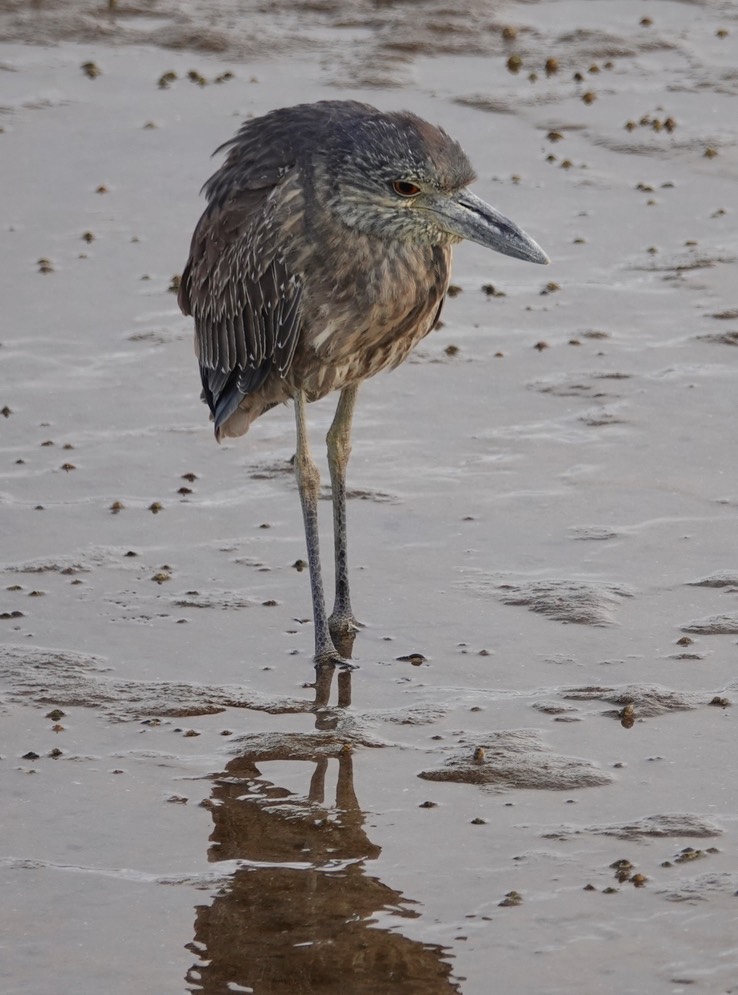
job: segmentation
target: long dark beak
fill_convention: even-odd
[[[458,238],[474,242],[498,252],[527,261],[542,264],[550,263],[549,258],[536,242],[512,221],[482,200],[465,187],[452,195],[436,194],[422,206],[435,214],[442,228]]]

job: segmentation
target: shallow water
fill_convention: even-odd
[[[0,55],[3,247],[0,417],[0,693],[2,991],[12,995],[202,991],[410,993],[738,991],[735,744],[738,478],[733,427],[738,374],[736,48],[738,21],[734,4],[668,2],[467,4],[341,3],[100,5],[2,5]],[[289,465],[295,442],[291,411],[269,412],[244,439],[214,446],[198,389],[190,329],[168,287],[183,265],[212,151],[248,115],[300,100],[347,96],[419,112],[461,139],[480,175],[474,189],[527,229],[554,259],[547,271],[462,245],[440,327],[397,372],[366,383],[360,394],[351,467],[350,533],[354,603],[364,624],[353,650],[359,669],[312,685],[310,602],[299,505]],[[316,442],[332,420],[330,399],[309,409]],[[90,80],[79,67],[90,60],[102,71]]]

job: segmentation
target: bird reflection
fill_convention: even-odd
[[[225,771],[215,776],[210,806],[214,824],[209,855],[211,861],[242,860],[249,864],[239,867],[210,905],[196,908],[195,939],[188,947],[199,958],[187,974],[188,990],[212,995],[248,990],[258,995],[445,995],[458,992],[444,948],[410,939],[393,929],[377,926],[377,917],[418,918],[411,901],[366,871],[366,863],[379,857],[380,848],[369,839],[353,782],[354,755],[348,737],[332,734],[351,695],[351,671],[338,670],[338,709],[328,707],[335,667],[328,663],[317,668],[314,705],[317,733],[253,735],[247,748],[227,764]],[[311,764],[312,772],[304,795],[281,786],[264,775],[259,767],[275,760]],[[326,777],[336,765],[335,804],[326,803]]]

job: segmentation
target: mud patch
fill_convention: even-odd
[[[700,579],[688,582],[689,586],[698,586],[716,588],[728,588],[733,587],[738,588],[738,571],[732,570],[722,570],[715,572]]]
[[[695,620],[680,627],[682,632],[706,635],[734,634],[738,633],[738,614],[720,614]]]
[[[554,373],[526,385],[528,389],[547,395],[564,398],[578,397],[588,399],[607,400],[622,396],[611,391],[604,391],[601,381],[607,379],[616,381],[630,378],[631,374],[612,374],[605,376],[598,373],[581,373],[575,377],[568,373]]]
[[[615,622],[613,611],[620,605],[621,599],[633,597],[632,591],[620,585],[600,585],[566,579],[558,580],[540,580],[518,583],[495,583],[491,578],[481,579],[475,586],[481,594],[485,588],[491,589],[503,604],[514,606],[522,606],[537,614],[541,614],[553,620],[567,623],[597,626],[608,626]]]
[[[213,608],[221,610],[228,610],[246,608],[254,606],[257,602],[251,601],[240,595],[230,591],[212,592],[196,592],[192,591],[176,597],[171,601],[175,607],[204,609]]]
[[[78,558],[64,557],[52,559],[42,559],[16,564],[7,564],[2,567],[3,571],[9,573],[35,574],[39,573],[56,572],[66,575],[72,575],[82,572],[89,572],[92,566],[81,563]],[[97,562],[103,562],[102,558]]]
[[[671,888],[658,890],[657,894],[663,895],[666,900],[673,902],[695,902],[708,900],[712,897],[738,895],[738,873],[723,872],[725,873],[706,874],[690,879],[684,879]]]
[[[335,757],[356,745],[375,748],[387,745],[361,729],[353,718],[345,715],[345,720],[332,730],[309,734],[287,733],[278,733],[250,734],[234,737],[230,745],[239,758],[255,763],[264,763],[270,761],[311,761],[321,757]]]
[[[104,566],[120,566],[125,563],[126,557],[133,557],[129,548],[124,546],[92,546],[81,553],[66,556],[46,557],[13,563],[1,564],[0,571],[14,574],[18,573],[27,574],[58,573],[71,576],[80,573],[91,572],[94,568]]]
[[[683,272],[714,267],[719,264],[731,264],[735,262],[736,258],[734,254],[716,249],[712,250],[695,249],[686,251],[660,255],[645,261],[634,262],[631,266],[632,270],[652,272],[663,272],[668,271]]]
[[[526,730],[513,730],[486,735],[473,740],[464,740],[449,753],[441,766],[422,771],[417,775],[423,779],[433,781],[447,781],[498,788],[529,788],[555,790],[566,790],[605,785],[614,780],[613,775],[603,771],[589,761],[548,752],[537,733]]]
[[[585,687],[568,689],[562,692],[563,699],[584,700],[599,700],[621,707],[634,705],[635,717],[654,717],[668,712],[694,709],[709,702],[711,695],[676,691],[657,685],[627,685],[618,688],[608,687]],[[619,717],[619,712],[605,712],[604,714]]]
[[[280,477],[290,477],[294,479],[294,455],[286,460],[268,460],[262,461],[252,466],[248,470],[248,476],[254,479],[272,479]]]
[[[448,713],[449,709],[441,706],[426,704],[398,709],[380,709],[362,713],[361,717],[365,720],[371,722],[377,720],[394,724],[415,726],[429,724],[440,720]]]
[[[731,330],[721,333],[710,333],[697,336],[697,339],[713,344],[733,346],[738,346],[738,330]]]
[[[544,714],[555,716],[574,713],[579,710],[573,706],[568,706],[553,702],[535,702],[531,707]]]
[[[713,823],[697,815],[680,813],[667,813],[650,815],[631,822],[584,826],[564,826],[559,829],[542,834],[543,838],[562,840],[581,835],[609,836],[622,840],[634,841],[652,838],[675,837],[708,838],[721,835],[723,830]]]
[[[460,105],[491,113],[510,114],[517,112],[517,108],[515,108],[510,100],[500,99],[489,96],[472,94],[454,98],[453,102]]]
[[[274,714],[281,714],[310,711],[310,702],[295,699],[276,699],[257,692],[249,692],[240,687],[207,685],[194,683],[170,683],[112,679],[101,675],[111,671],[100,658],[59,650],[10,646],[0,649],[0,683],[9,688],[8,699],[19,701],[29,701],[41,705],[96,708],[112,719],[126,721],[148,716],[166,716],[179,717],[213,714],[230,707],[251,709]]]
[[[420,704],[404,708],[377,709],[359,713],[340,708],[334,709],[316,705],[316,700],[274,697],[237,686],[113,679],[106,676],[111,670],[101,658],[66,651],[12,646],[0,648],[0,683],[9,688],[8,700],[31,702],[44,706],[96,708],[113,720],[129,721],[148,716],[181,717],[214,714],[230,708],[248,709],[275,715],[316,712],[317,721],[334,735],[341,735],[347,741],[376,746],[388,744],[366,732],[365,728],[378,722],[399,725],[417,726],[430,724],[442,718],[448,712],[444,706]]]
[[[360,727],[353,717],[344,712],[343,719],[334,729],[311,733],[278,732],[252,733],[242,736],[235,736],[229,744],[242,760],[247,760],[253,763],[263,763],[274,760],[314,760],[320,757],[335,757],[355,746],[381,747],[388,745]]]
[[[581,541],[604,541],[619,538],[621,533],[612,528],[604,526],[576,526],[570,528],[568,533],[570,538]]]

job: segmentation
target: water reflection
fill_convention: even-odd
[[[328,707],[335,668],[327,667],[317,674],[314,705],[317,733],[258,737],[214,779],[211,810],[214,824],[209,860],[247,860],[250,865],[239,868],[210,905],[197,907],[194,942],[188,946],[199,958],[187,975],[188,991],[219,995],[235,991],[251,991],[258,995],[318,995],[449,995],[461,991],[451,978],[444,948],[415,941],[375,923],[378,912],[401,918],[418,918],[411,901],[366,871],[366,863],[377,858],[381,849],[369,839],[353,782],[353,754],[350,746],[330,734],[351,697],[351,672],[338,671],[338,709]],[[279,786],[262,773],[259,766],[275,760],[308,764],[311,772],[304,794]],[[326,803],[326,780],[336,767],[335,804]]]

